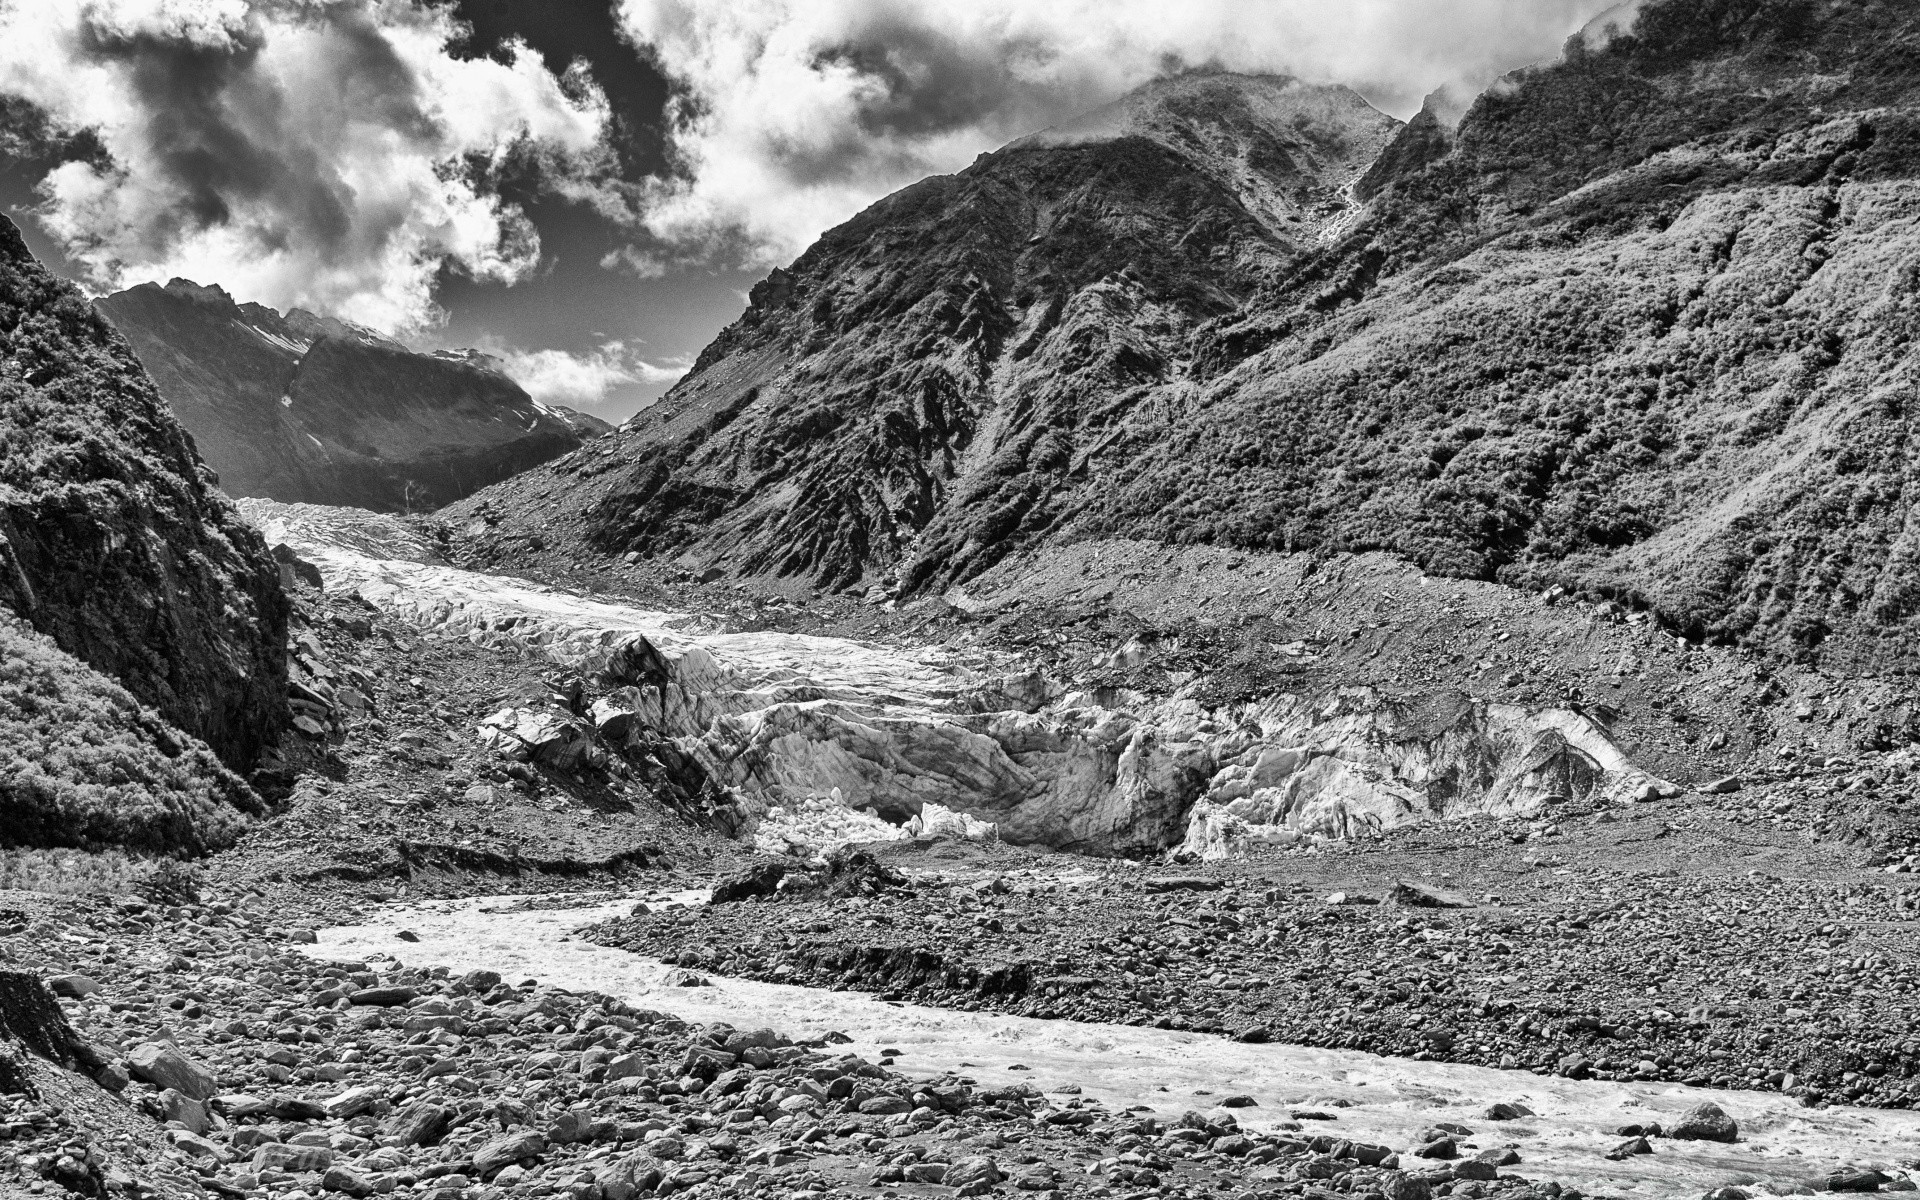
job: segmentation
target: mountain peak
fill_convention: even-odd
[[[1352,90],[1340,85],[1313,85],[1285,75],[1249,75],[1226,72],[1193,72],[1150,81],[1108,104],[1014,141],[1007,149],[1035,149],[1101,143],[1131,136],[1144,137],[1175,149],[1191,148],[1195,127],[1293,133],[1312,139],[1346,136],[1356,125],[1367,128],[1396,123]]]

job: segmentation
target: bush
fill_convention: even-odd
[[[0,848],[62,847],[135,850],[152,854],[201,853],[231,844],[245,828],[245,813],[262,811],[260,799],[202,743],[170,727],[118,685],[66,653],[12,615],[0,609]]]

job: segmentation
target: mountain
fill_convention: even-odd
[[[252,795],[219,765],[246,771],[287,721],[285,649],[288,605],[264,541],[223,497],[128,345],[72,285],[56,280],[32,258],[14,225],[0,218],[0,606],[11,611],[0,624],[0,721],[8,769],[0,774],[0,844],[17,844],[31,829],[90,842],[117,820],[130,823],[127,844],[164,848],[199,844],[190,813]],[[111,813],[117,798],[140,805],[140,813]]]
[[[100,299],[97,306],[129,340],[225,489],[232,495],[402,511],[435,507],[565,452],[611,428],[594,417],[536,402],[501,371],[498,361],[475,351],[418,354],[361,328],[296,309],[284,315],[257,304],[237,305],[224,290],[175,279],[164,287],[149,283]]]
[[[1892,0],[1663,0],[1548,64],[1506,77],[1458,117],[1441,101],[1402,127],[1348,93],[1278,80],[1203,74],[1155,84],[1084,120],[1038,135],[883,200],[773,274],[673,392],[614,436],[452,509],[473,554],[637,552],[741,574],[799,575],[824,586],[924,591],[971,578],[1016,549],[1116,537],[1270,550],[1391,551],[1430,572],[1603,597],[1653,614],[1667,630],[1853,672],[1910,668],[1920,607],[1920,464],[1911,435],[1920,295],[1920,9]]]

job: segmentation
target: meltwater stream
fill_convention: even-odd
[[[848,1050],[872,1058],[885,1046],[902,1051],[896,1068],[915,1078],[953,1071],[986,1083],[1026,1080],[1046,1091],[1071,1084],[1116,1110],[1144,1104],[1165,1120],[1236,1094],[1254,1096],[1258,1106],[1234,1110],[1242,1125],[1259,1130],[1306,1108],[1335,1117],[1303,1125],[1405,1151],[1420,1129],[1444,1119],[1473,1128],[1478,1146],[1514,1145],[1523,1161],[1514,1171],[1598,1191],[1644,1196],[1692,1196],[1728,1184],[1812,1185],[1845,1162],[1892,1168],[1920,1153],[1920,1112],[1844,1108],[1808,1109],[1780,1094],[1540,1077],[1521,1072],[1284,1045],[1247,1045],[1184,1032],[948,1010],[879,1000],[871,995],[709,976],[711,987],[672,987],[667,979],[685,973],[652,959],[582,941],[574,931],[628,911],[640,895],[615,899],[600,893],[576,898],[582,906],[525,910],[523,896],[389,906],[365,924],[324,929],[308,952],[336,962],[386,959],[461,972],[479,967],[576,991],[598,991],[693,1022],[724,1021],[740,1028],[770,1027],[799,1039],[837,1031],[854,1039]],[[1666,1121],[1702,1100],[1714,1100],[1739,1121],[1743,1141],[1733,1145],[1655,1140],[1656,1153],[1611,1163],[1602,1155],[1623,1139],[1609,1131],[1629,1122]],[[1481,1109],[1496,1101],[1520,1102],[1538,1115],[1512,1123],[1481,1120]]]

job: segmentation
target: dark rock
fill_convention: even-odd
[[[1689,1109],[1667,1128],[1667,1137],[1679,1140],[1702,1140],[1731,1143],[1738,1140],[1737,1122],[1716,1104],[1706,1102]]]
[[[218,1081],[214,1074],[170,1044],[154,1042],[136,1046],[127,1056],[128,1067],[133,1076],[160,1088],[172,1089],[196,1101],[206,1101],[218,1093]]]
[[[1636,1155],[1652,1154],[1653,1150],[1646,1138],[1635,1136],[1607,1151],[1605,1157],[1614,1161],[1620,1161]]]
[[[435,1145],[444,1136],[452,1121],[452,1113],[442,1106],[426,1101],[417,1101],[391,1114],[382,1125],[383,1134],[400,1140],[403,1145]]]
[[[1825,1190],[1832,1192],[1876,1192],[1882,1185],[1891,1181],[1891,1177],[1873,1168],[1860,1166],[1846,1166],[1831,1172],[1825,1179]]]
[[[472,1160],[475,1171],[483,1179],[489,1179],[503,1169],[527,1159],[537,1159],[546,1152],[547,1144],[543,1135],[531,1130],[518,1133],[511,1133],[487,1142],[473,1152]]]
[[[1390,896],[1394,903],[1410,907],[1433,908],[1474,908],[1473,902],[1457,894],[1414,882],[1401,880],[1394,883]]]
[[[389,986],[360,989],[349,994],[347,998],[351,1004],[359,1006],[394,1007],[405,1006],[420,995],[419,991],[414,988],[399,986]]]
[[[0,219],[0,364],[0,452],[0,604],[208,746],[235,770],[250,770],[265,744],[285,726],[287,602],[266,544],[215,487],[183,431],[126,343],[72,286],[57,280],[33,260],[13,223]]]
[[[710,904],[730,903],[752,898],[774,894],[793,865],[783,858],[757,861],[745,868],[716,882],[711,892]]]

